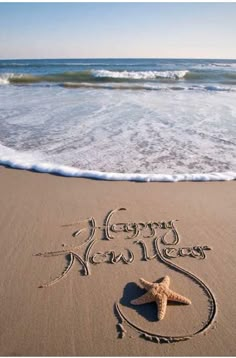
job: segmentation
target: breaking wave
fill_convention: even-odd
[[[76,89],[80,88],[95,89],[120,90],[131,90],[138,91],[138,90],[145,91],[164,91],[168,90],[179,91],[185,91],[189,90],[194,91],[213,91],[236,92],[235,88],[216,85],[188,85],[184,84],[182,85],[166,84],[163,86],[160,81],[153,81],[154,74],[143,72],[138,72],[132,77],[128,77],[126,78],[123,72],[101,71],[82,71],[80,72],[64,73],[60,74],[40,76],[36,76],[28,74],[22,74],[6,73],[0,74],[0,85],[7,85],[11,84],[20,85],[26,85],[43,83],[50,83],[61,86],[65,88]],[[173,79],[177,79],[177,77],[170,78],[172,76],[177,76],[176,71],[172,71],[167,78],[167,70],[161,78]],[[111,77],[102,77],[102,75],[107,76],[107,72],[111,73]],[[182,74],[178,73],[187,71],[177,71],[179,76]],[[150,83],[145,83],[144,79],[148,80]],[[129,74],[134,72],[126,72]]]
[[[0,84],[31,84],[44,82],[51,83],[68,83],[66,82],[77,83],[115,83],[132,83],[136,82],[140,83],[144,82],[159,83],[163,82],[164,83],[178,81],[187,82],[191,81],[198,82],[208,79],[212,81],[218,81],[226,83],[227,80],[230,83],[235,84],[236,78],[236,71],[226,72],[202,71],[198,70],[194,71],[185,70],[181,71],[126,71],[98,70],[87,70],[85,71],[79,71],[63,72],[48,74],[36,75],[28,73],[0,73]]]
[[[120,82],[130,80],[144,80],[167,79],[177,79],[184,78],[188,71],[132,71],[119,71],[97,70],[90,70],[86,71],[68,72],[52,74],[40,75],[5,73],[0,74],[0,83],[4,84],[8,83],[17,84],[21,84],[45,82],[50,82],[54,83],[61,82],[66,82],[70,81],[75,82],[107,82],[116,81]]]
[[[189,71],[188,70],[182,71],[118,71],[102,70],[98,70],[92,72],[95,77],[100,78],[104,78],[125,79],[144,80],[163,79],[177,79],[184,78]]]

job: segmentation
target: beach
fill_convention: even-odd
[[[235,292],[236,254],[235,236],[236,230],[236,49],[235,45],[236,23],[236,4],[152,3],[57,3],[0,3],[0,299],[0,356],[76,357],[83,356],[127,357],[134,356],[193,357],[236,356]]]
[[[1,206],[0,210],[1,266],[0,274],[1,300],[0,323],[0,354],[4,356],[231,356],[236,354],[235,335],[235,239],[236,226],[235,217],[236,198],[235,193],[236,181],[186,182],[168,183],[160,182],[106,181],[81,178],[72,178],[9,168],[0,166],[0,190]],[[191,305],[168,302],[164,319],[157,320],[157,307],[154,302],[136,306],[130,302],[145,293],[139,282],[140,277],[154,283],[167,275],[170,279],[170,289],[190,299]]]

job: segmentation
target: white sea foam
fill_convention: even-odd
[[[11,79],[16,78],[14,79],[19,78],[17,79],[24,77],[24,75],[23,74],[11,73],[0,73],[0,85],[5,85],[9,84]]]
[[[235,179],[236,165],[235,147],[236,125],[235,92],[196,89],[192,91],[186,90],[175,91],[165,90],[167,84],[161,83],[157,86],[165,89],[160,91],[137,91],[123,90],[111,91],[100,89],[83,88],[73,91],[57,86],[46,87],[42,86],[0,86],[0,101],[1,105],[0,118],[1,125],[0,136],[0,160],[2,164],[26,169],[50,172],[65,175],[71,175],[114,180],[225,180]]]
[[[189,72],[188,70],[182,71],[121,71],[99,70],[93,70],[92,72],[95,77],[106,77],[115,78],[132,79],[136,79],[151,80],[159,78],[174,79],[180,79],[185,77],[185,75]]]
[[[63,165],[58,165],[46,162],[34,162],[33,158],[30,155],[21,153],[16,154],[13,150],[10,155],[1,155],[0,160],[0,165],[1,165],[13,168],[34,171],[44,173],[55,174],[68,177],[75,177],[97,179],[101,180],[122,181],[154,182],[167,182],[190,181],[228,181],[236,179],[236,172],[212,173],[177,174],[173,175],[165,174],[150,174],[128,173],[103,172],[99,171],[85,170]]]
[[[3,73],[1,74],[0,75],[0,85],[4,85],[9,84],[9,79],[13,77],[15,75],[12,73]]]

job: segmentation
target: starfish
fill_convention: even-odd
[[[187,298],[169,289],[170,279],[168,276],[165,276],[160,283],[152,283],[147,281],[140,277],[140,281],[142,285],[148,292],[136,299],[131,301],[131,304],[140,305],[152,302],[156,302],[158,309],[157,316],[158,320],[162,320],[165,316],[166,313],[167,301],[173,301],[180,302],[186,304],[191,304],[191,301]]]

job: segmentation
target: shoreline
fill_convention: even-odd
[[[35,163],[19,160],[7,159],[0,159],[0,168],[3,167],[12,169],[30,171],[34,173],[50,174],[65,177],[70,177],[99,180],[110,181],[123,181],[146,182],[200,182],[229,181],[236,180],[236,172],[231,171],[223,172],[199,173],[173,174],[136,173],[129,173],[107,172],[92,170],[81,169],[71,166],[63,165],[59,165],[47,162]]]
[[[157,356],[235,356],[233,317],[235,313],[234,297],[235,289],[232,285],[235,274],[236,260],[234,256],[236,224],[234,219],[236,203],[235,191],[236,181],[210,182],[179,182],[170,184],[159,182],[108,181],[66,177],[0,167],[0,195],[1,199],[0,220],[1,257],[0,284],[2,295],[0,354],[7,356],[17,355],[92,356]],[[160,244],[161,253],[169,256],[168,261],[197,276],[210,290],[216,299],[217,315],[207,331],[188,340],[171,344],[164,344],[146,340],[124,322],[120,323],[113,307],[118,303],[126,317],[135,325],[152,334],[179,336],[188,335],[203,327],[209,317],[209,299],[203,289],[187,276],[152,257],[155,253],[150,232],[143,231],[146,222],[148,228],[166,233],[159,223],[173,221],[179,236],[179,242],[175,242],[174,230],[170,232]],[[139,286],[139,277],[154,282],[166,275],[170,277],[170,288],[191,299],[192,305],[168,304],[165,318],[159,323],[156,318],[156,307],[154,303],[138,306],[131,306],[130,301],[145,292]],[[56,253],[81,244],[85,250],[89,242],[87,234],[92,232],[90,220],[94,218],[95,237],[96,241],[90,250],[87,262],[90,275],[83,275],[83,265],[77,260],[71,261],[67,255],[35,256],[40,253]],[[121,207],[127,210],[114,211],[109,223],[130,223],[125,233],[122,226],[113,226],[114,231],[106,232],[105,226],[110,212]],[[67,268],[69,273],[47,287],[39,288],[63,274]],[[123,338],[119,338],[119,322],[127,332]],[[129,260],[128,264],[117,258],[120,252]],[[149,259],[142,252],[145,243]],[[139,223],[135,232],[133,223]],[[114,257],[107,253],[115,251]],[[144,244],[136,244],[137,239]]]

